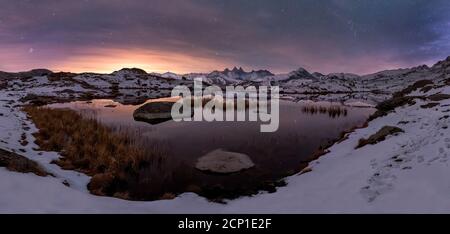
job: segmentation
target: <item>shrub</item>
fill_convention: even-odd
[[[17,172],[26,173],[33,173],[39,176],[46,176],[51,175],[48,173],[35,162],[23,156],[4,150],[0,149],[0,167],[6,167],[8,170]]]
[[[324,114],[328,113],[328,115],[332,118],[340,117],[341,115],[346,116],[347,116],[348,112],[347,109],[337,105],[332,105],[327,107],[323,106],[309,105],[302,107],[302,111],[306,113],[313,114]]]
[[[414,91],[420,88],[422,88],[422,89],[429,85],[433,85],[434,84],[433,81],[429,80],[421,80],[417,81],[413,84],[402,90],[398,92],[393,95],[395,97],[402,97],[409,94]]]
[[[369,137],[370,138],[364,139],[365,138],[360,139],[355,149],[360,148],[368,144],[377,144],[377,143],[385,140],[388,135],[392,135],[397,133],[404,132],[403,130],[397,127],[391,126],[385,126],[382,128],[377,132]]]
[[[380,103],[376,106],[377,111],[372,115],[369,117],[369,121],[386,115],[390,112],[394,110],[398,107],[403,106],[408,104],[410,105],[414,105],[415,103],[414,99],[420,97],[401,96],[399,97],[394,97]]]

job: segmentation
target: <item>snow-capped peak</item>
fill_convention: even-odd
[[[263,70],[256,70],[258,71],[253,70],[249,72],[247,72],[241,67],[235,67],[231,70],[227,68],[225,70],[221,71],[215,71],[208,74],[205,76],[215,83],[225,84],[226,83],[234,83],[242,81],[251,81],[259,79],[266,77],[269,77],[275,75],[270,72],[271,71]]]
[[[171,72],[167,72],[159,75],[164,78],[177,79],[182,79],[182,76],[179,75],[175,73]]]
[[[236,68],[238,67],[234,67],[232,70],[233,73],[237,73],[241,74],[245,73],[245,72],[242,67]]]
[[[307,70],[301,67],[296,70],[291,72],[288,75],[290,80],[291,79],[298,79],[311,78],[315,78],[314,76],[310,74]]]
[[[449,55],[446,59],[438,62],[434,65],[433,64],[432,69],[436,70],[437,69],[443,69],[448,70],[446,69],[450,67],[450,57]]]

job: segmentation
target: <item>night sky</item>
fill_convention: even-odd
[[[78,72],[84,71],[109,72],[125,67],[139,67],[151,72],[207,72],[240,65],[245,69],[268,69],[277,73],[288,72],[299,67],[324,73],[335,72],[348,72],[363,74],[386,69],[431,64],[450,55],[450,1],[446,0],[319,0],[155,0],[0,0],[0,71],[18,71],[40,68]]]

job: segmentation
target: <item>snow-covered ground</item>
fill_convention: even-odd
[[[37,147],[33,142],[32,133],[37,130],[20,110],[19,99],[30,93],[50,95],[70,87],[81,92],[89,88],[70,84],[49,86],[44,77],[36,77],[33,85],[17,83],[0,92],[0,148],[14,151],[36,161],[56,177],[39,177],[33,174],[25,174],[8,171],[4,168],[0,168],[0,213],[7,213],[160,213],[392,213],[450,213],[450,169],[448,160],[450,156],[450,99],[431,101],[425,98],[433,93],[450,94],[450,87],[448,86],[450,59],[430,68],[421,67],[403,70],[383,72],[363,77],[362,85],[355,84],[356,90],[371,87],[394,93],[421,79],[429,79],[434,81],[429,90],[417,90],[408,95],[415,96],[423,96],[413,105],[401,106],[385,116],[372,120],[366,128],[358,129],[349,135],[347,139],[332,146],[329,153],[310,164],[311,172],[287,178],[288,186],[279,188],[275,193],[262,193],[252,197],[244,197],[230,201],[225,204],[212,203],[192,193],[185,193],[172,200],[145,202],[127,201],[114,198],[100,197],[89,194],[85,186],[90,177],[71,171],[65,171],[49,162],[59,155],[51,152],[39,153],[33,149]],[[383,142],[354,149],[360,139],[369,137],[385,126],[396,126],[403,129],[403,133],[389,136]],[[26,134],[28,145],[23,146],[19,143],[23,134]],[[358,98],[347,103],[363,105]],[[431,102],[439,104],[433,107],[423,106]],[[345,82],[345,78],[336,76],[339,82]],[[70,183],[70,188],[62,183]],[[358,78],[352,77],[350,83]]]
[[[105,212],[134,213],[229,213],[308,213],[323,212],[327,213],[354,212],[372,213],[377,212],[449,212],[450,199],[447,197],[450,192],[449,170],[450,142],[450,130],[442,128],[448,125],[448,121],[442,118],[447,107],[439,107],[431,110],[419,108],[423,103],[419,102],[415,105],[401,108],[385,117],[372,121],[367,128],[360,129],[350,135],[349,139],[332,147],[330,153],[311,164],[312,172],[288,178],[288,186],[280,188],[275,194],[261,194],[254,197],[245,197],[231,201],[224,205],[210,202],[193,194],[185,194],[173,200],[149,202],[133,202],[110,198],[93,196],[78,186],[67,187],[62,184],[62,178],[72,178],[69,183],[80,180],[86,182],[86,177],[81,174],[77,180],[75,173],[54,168],[49,172],[59,171],[56,178],[48,177],[39,177],[32,174],[21,174],[0,169],[0,198],[0,212],[86,212],[101,213]],[[357,150],[354,149],[359,139],[370,135],[386,125],[400,126],[405,132],[374,145],[369,145]],[[42,160],[51,155],[28,156],[49,167],[48,160]],[[441,105],[450,104],[450,100],[441,102]],[[408,123],[399,125],[399,121],[408,121]]]

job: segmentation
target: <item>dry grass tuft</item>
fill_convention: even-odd
[[[430,86],[434,84],[434,82],[430,80],[420,80],[418,81],[417,81],[413,84],[398,92],[393,94],[393,97],[396,98],[403,97],[418,89],[422,89],[428,86]]]
[[[33,173],[39,176],[46,176],[51,175],[48,173],[35,162],[25,157],[12,152],[1,149],[0,150],[0,167],[6,167],[8,170],[17,172],[26,173]]]
[[[402,129],[394,126],[385,126],[382,128],[377,132],[366,139],[362,138],[360,139],[357,146],[356,145],[356,149],[363,147],[366,145],[371,144],[373,145],[385,140],[387,136],[392,135],[396,135],[396,134],[404,132]]]
[[[42,150],[59,152],[64,157],[54,162],[65,169],[77,170],[93,176],[87,188],[94,194],[119,197],[126,199],[149,200],[159,199],[164,193],[177,191],[166,191],[171,189],[160,185],[167,183],[166,176],[161,175],[162,165],[165,155],[164,150],[159,147],[139,147],[139,143],[132,139],[137,139],[121,129],[113,129],[100,124],[95,118],[86,118],[73,110],[65,109],[54,109],[39,107],[25,107],[24,110],[34,122],[40,131],[34,134],[36,142]]]
[[[420,106],[420,107],[425,109],[430,108],[432,108],[437,106],[441,103],[433,102],[432,102],[425,104]]]
[[[347,109],[337,105],[325,106],[309,105],[302,107],[303,112],[311,114],[327,114],[332,118],[340,117],[341,115],[343,116],[347,116],[348,112]]]

